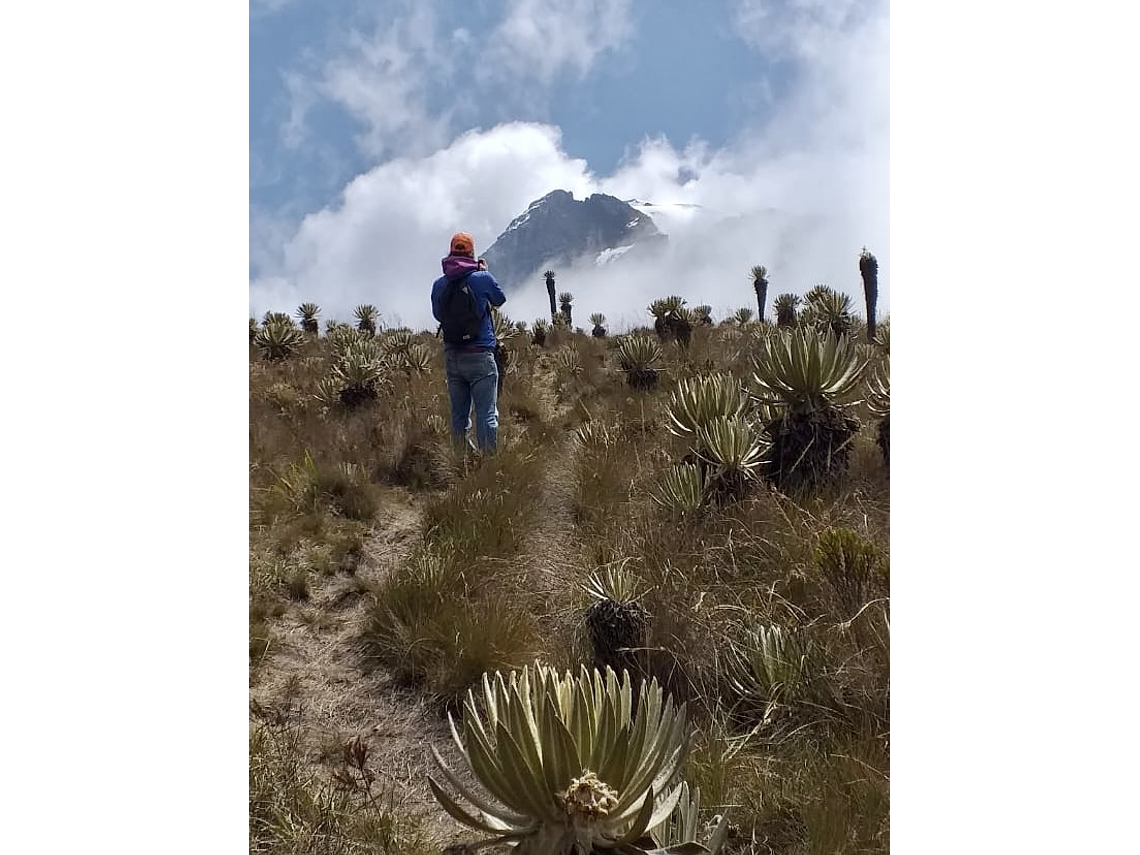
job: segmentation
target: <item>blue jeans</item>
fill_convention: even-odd
[[[479,450],[494,451],[497,445],[498,412],[497,403],[498,370],[492,351],[466,352],[448,349],[445,353],[446,376],[451,408],[452,436],[458,442],[471,442],[467,435],[471,425],[471,409],[474,404],[476,432]]]

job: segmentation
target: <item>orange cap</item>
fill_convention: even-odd
[[[468,233],[464,232],[457,232],[452,236],[450,246],[450,254],[455,255],[462,255],[473,256],[474,252],[474,244],[472,236]]]

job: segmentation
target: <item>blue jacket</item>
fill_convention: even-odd
[[[441,321],[441,298],[449,280],[468,276],[467,282],[477,301],[479,309],[483,316],[483,322],[480,334],[471,344],[472,347],[482,347],[492,351],[496,344],[491,317],[488,305],[499,307],[505,303],[506,297],[497,281],[489,272],[480,270],[475,259],[462,256],[448,256],[441,261],[444,275],[435,280],[432,287],[431,296],[433,315],[437,321]],[[454,347],[445,343],[445,350]]]

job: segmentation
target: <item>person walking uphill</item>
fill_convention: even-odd
[[[443,275],[433,282],[431,294],[433,315],[440,324],[444,343],[446,374],[450,404],[453,439],[470,444],[471,409],[474,405],[476,434],[479,450],[494,451],[497,446],[498,411],[497,403],[498,369],[494,356],[496,342],[489,306],[502,306],[506,298],[498,282],[475,258],[473,238],[466,232],[457,232],[451,239],[449,255],[442,259]]]

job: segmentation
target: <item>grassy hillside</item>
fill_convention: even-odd
[[[486,836],[451,819],[428,790],[432,745],[458,770],[465,768],[446,723],[485,674],[542,662],[560,669],[612,666],[655,681],[688,712],[692,743],[682,776],[701,792],[701,821],[728,814],[724,853],[886,852],[889,844],[889,427],[889,324],[880,323],[874,345],[859,318],[828,312],[826,299],[808,304],[785,330],[744,316],[712,324],[679,304],[657,305],[658,324],[620,337],[598,337],[560,325],[548,326],[543,345],[502,317],[496,325],[509,357],[500,408],[500,453],[483,459],[451,447],[440,342],[429,334],[332,324],[314,334],[280,316],[250,325],[250,852],[428,854]],[[822,361],[799,361],[795,341]]]

